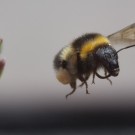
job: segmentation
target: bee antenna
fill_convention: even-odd
[[[117,53],[118,53],[123,50],[126,49],[133,47],[135,47],[135,45],[132,45],[125,47],[118,50]]]

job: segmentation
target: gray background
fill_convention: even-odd
[[[55,73],[53,69],[53,59],[56,53],[64,46],[69,44],[75,38],[87,32],[97,32],[108,35],[135,22],[135,0],[130,0],[126,1],[122,0],[101,0],[103,1],[95,0],[66,0],[68,1],[60,0],[11,0],[13,1],[5,0],[0,0],[0,37],[4,39],[2,57],[5,57],[6,61],[6,66],[2,77],[0,81],[0,106],[12,110],[18,111],[23,108],[27,110],[54,109],[59,110],[60,107],[67,109],[87,108],[87,107],[95,109],[100,108],[112,109],[119,108],[129,109],[134,108],[135,94],[134,86],[135,88],[135,48],[134,48],[121,52],[119,56],[120,68],[120,73],[118,77],[110,77],[114,84],[111,86],[108,81],[96,78],[96,85],[91,85],[91,79],[89,79],[89,87],[90,95],[85,95],[85,87],[76,89],[77,90],[66,102],[65,95],[71,91],[71,88],[67,85],[63,85],[58,82],[55,77]]]

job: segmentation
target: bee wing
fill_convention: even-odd
[[[122,45],[120,44],[128,46],[129,45],[135,44],[135,23],[133,24],[132,24],[126,27],[119,31],[107,36],[107,37],[110,41],[112,45]]]

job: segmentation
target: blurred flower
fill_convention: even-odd
[[[0,59],[0,75],[1,77],[5,64],[5,60],[4,59]],[[2,50],[2,44],[3,40],[1,38],[0,41],[0,54]]]

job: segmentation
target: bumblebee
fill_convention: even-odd
[[[93,78],[91,83],[95,83],[94,78],[95,80],[95,75],[96,76],[101,79],[106,79],[112,84],[111,79],[110,81],[109,77],[114,76],[114,77],[118,76],[120,70],[119,66],[118,57],[118,53],[124,49],[130,48],[135,46],[135,24],[133,24],[115,33],[108,36],[107,37],[101,34],[97,33],[88,33],[81,36],[76,39],[69,45],[61,49],[57,54],[54,59],[54,68],[56,72],[56,78],[63,84],[68,84],[71,86],[72,90],[69,94],[66,95],[66,98],[70,95],[74,93],[77,87],[76,84],[77,79],[81,81],[80,87],[81,86],[85,85],[86,89],[86,94],[89,94],[88,89],[88,85],[87,81],[91,75]],[[113,45],[117,45],[119,44],[123,44],[127,46],[117,51],[114,49]],[[104,71],[105,76],[99,75],[98,71],[101,67]]]

